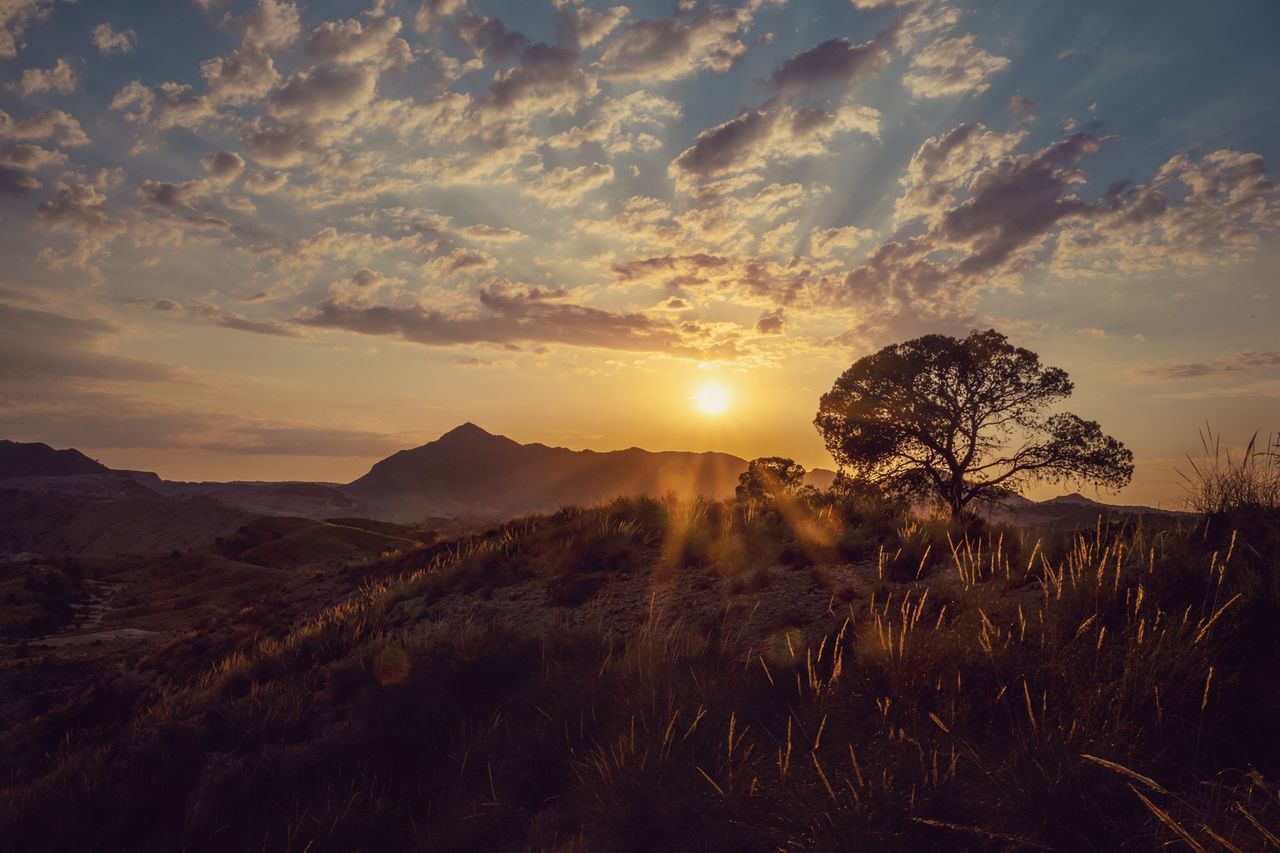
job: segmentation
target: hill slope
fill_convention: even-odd
[[[373,466],[369,473],[350,484],[347,491],[368,505],[374,516],[408,521],[429,514],[441,515],[501,517],[552,509],[568,504],[588,505],[620,496],[643,494],[658,496],[671,492],[685,499],[699,495],[717,499],[732,496],[739,474],[746,469],[746,460],[725,453],[651,452],[636,448],[611,452],[577,451],[540,444],[524,445],[467,423],[420,447],[396,453]]]
[[[23,443],[0,439],[0,478],[62,476],[109,473],[110,469],[74,449],[56,450],[45,443]]]

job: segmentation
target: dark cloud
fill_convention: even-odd
[[[873,135],[878,133],[878,113],[870,108],[854,105],[845,105],[831,109],[773,104],[757,109],[744,110],[737,117],[699,133],[692,144],[671,163],[671,172],[678,177],[696,181],[761,168],[770,160],[783,162],[824,153],[831,138],[838,134],[857,131]]]
[[[528,45],[528,40],[522,33],[508,29],[500,19],[482,16],[466,12],[459,16],[456,24],[459,35],[472,49],[486,58],[499,61],[506,61],[518,55]]]
[[[25,171],[5,165],[0,165],[0,198],[15,198],[27,196],[34,190],[41,188],[41,183]]]
[[[114,324],[98,319],[73,317],[53,312],[0,303],[0,326],[6,331],[0,337],[0,388],[25,385],[33,381],[76,379],[116,381],[170,381],[183,378],[179,372],[160,364],[111,354],[104,349],[121,332]]]
[[[480,291],[481,312],[473,314],[450,314],[418,305],[402,306],[356,306],[329,300],[297,320],[306,325],[388,337],[430,346],[450,346],[480,343],[503,345],[542,343],[630,351],[670,353],[690,357],[731,357],[737,347],[715,340],[707,330],[692,323],[681,327],[637,313],[620,313],[563,302],[557,296],[536,290],[524,291],[489,289]]]
[[[1280,350],[1242,352],[1229,354],[1207,362],[1187,362],[1152,365],[1141,368],[1139,374],[1147,378],[1158,380],[1179,380],[1218,377],[1235,377],[1274,367],[1280,367]]]
[[[243,171],[245,164],[244,158],[235,152],[219,151],[215,153],[206,155],[201,158],[201,165],[210,178],[221,183],[228,183],[234,180]]]
[[[275,337],[299,337],[298,331],[292,327],[273,320],[254,320],[205,302],[193,302],[185,306],[169,298],[160,298],[150,302],[149,307],[153,310],[177,316],[184,316],[196,321],[205,323],[231,330]]]
[[[770,77],[770,84],[777,92],[800,92],[830,86],[848,87],[863,74],[875,72],[886,66],[891,58],[885,44],[891,37],[886,35],[864,44],[854,45],[845,38],[830,39],[785,61]]]
[[[756,332],[762,335],[779,335],[784,333],[786,322],[783,309],[777,309],[771,312],[767,312],[758,319],[755,325]]]

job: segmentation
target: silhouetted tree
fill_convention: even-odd
[[[1102,433],[1098,424],[1069,413],[1048,414],[1045,409],[1072,394],[1073,385],[1063,369],[1042,366],[1036,353],[1012,346],[1004,335],[990,329],[961,339],[935,334],[893,345],[856,361],[823,397],[814,423],[834,458],[856,477],[902,494],[935,496],[958,517],[971,501],[1006,496],[1028,482],[1077,479],[1115,488],[1128,484],[1133,470],[1132,453],[1119,441]]]
[[[739,476],[739,483],[735,491],[737,499],[741,501],[758,501],[775,500],[780,497],[797,494],[804,488],[805,469],[790,458],[780,457],[759,457],[748,462],[748,469]]]

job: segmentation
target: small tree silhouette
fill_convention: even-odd
[[[804,487],[805,469],[790,458],[780,457],[759,457],[748,462],[748,469],[739,476],[739,483],[735,491],[738,500],[744,502],[776,501],[779,497],[794,495],[800,492]]]
[[[1102,433],[1098,424],[1069,413],[1046,414],[1047,407],[1071,395],[1074,386],[1063,369],[1042,366],[1036,353],[1012,346],[1004,335],[990,329],[961,339],[940,335],[928,335],[885,348],[854,363],[822,398],[814,423],[836,461],[859,478],[904,495],[936,497],[958,517],[972,501],[1006,496],[1029,482],[1078,479],[1117,489],[1129,482],[1133,469],[1132,454],[1121,442]]]

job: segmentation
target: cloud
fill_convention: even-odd
[[[856,105],[846,105],[832,109],[776,105],[742,111],[737,117],[699,133],[692,144],[673,160],[669,171],[677,180],[698,181],[760,169],[770,161],[783,162],[826,153],[828,142],[837,135],[857,131],[873,136],[878,134],[879,114],[872,108]]]
[[[524,49],[519,65],[497,72],[489,89],[476,107],[482,117],[502,119],[525,119],[540,113],[574,112],[596,95],[598,88],[595,80],[578,66],[578,56],[574,51],[537,42]]]
[[[114,53],[126,54],[132,52],[137,40],[137,34],[131,27],[118,31],[113,28],[111,24],[105,22],[92,27],[90,39],[102,56],[108,56]]]
[[[484,224],[476,224],[459,229],[460,235],[471,240],[501,243],[524,239],[526,235],[515,229],[503,227],[497,227]]]
[[[54,0],[3,0],[0,4],[0,59],[16,57],[24,45],[22,40],[28,27],[46,17],[53,6]]]
[[[109,239],[123,234],[126,229],[125,221],[113,217],[105,211],[106,198],[93,184],[68,184],[58,181],[54,197],[40,204],[37,209],[37,223],[52,231],[67,232],[104,239]]]
[[[40,182],[23,170],[6,165],[0,165],[0,198],[15,198],[27,196],[33,191],[42,187]]]
[[[258,5],[235,22],[244,29],[243,45],[266,51],[277,50],[287,46],[298,37],[301,31],[298,5],[277,0],[259,0]]]
[[[764,314],[758,319],[754,327],[756,332],[761,335],[780,335],[784,333],[786,324],[784,310],[780,308]]]
[[[1170,363],[1144,366],[1138,370],[1138,374],[1146,378],[1164,381],[1243,376],[1257,371],[1280,366],[1280,350],[1242,352],[1224,355],[1210,361]]]
[[[137,196],[144,201],[164,207],[178,207],[192,209],[194,202],[208,196],[210,192],[209,182],[202,180],[194,180],[178,183],[150,180],[145,180],[139,185]]]
[[[64,59],[58,59],[54,66],[48,69],[30,68],[24,70],[18,83],[13,85],[24,97],[42,93],[67,94],[75,91],[78,85],[79,79],[75,69]]]
[[[497,260],[489,254],[479,250],[459,247],[451,250],[445,254],[433,258],[421,265],[423,274],[434,280],[448,279],[460,273],[479,273],[497,268]]]
[[[288,174],[284,172],[272,172],[268,173],[258,172],[246,177],[243,183],[244,190],[255,194],[264,195],[276,192],[283,188],[288,183]]]
[[[491,289],[480,291],[480,311],[469,314],[451,314],[421,306],[353,306],[329,299],[297,319],[305,325],[394,338],[417,344],[446,347],[467,344],[486,344],[503,346],[539,343],[628,351],[667,353],[689,357],[730,357],[738,351],[731,341],[716,340],[708,330],[691,323],[678,326],[637,313],[620,313],[563,302],[559,294],[548,294],[536,289],[525,291]]]
[[[467,0],[423,0],[414,16],[414,26],[417,31],[423,32],[434,27],[437,22],[456,13],[465,7]]]
[[[539,177],[524,185],[525,191],[553,207],[562,207],[577,203],[586,194],[612,182],[614,178],[614,169],[606,164],[595,163],[576,168],[558,167],[542,173]]]
[[[64,111],[53,109],[49,109],[18,120],[13,119],[6,113],[0,110],[0,140],[25,141],[37,141],[53,139],[63,146],[72,147],[87,145],[90,141],[76,119]]]
[[[174,316],[181,316],[226,329],[274,337],[299,337],[298,331],[292,327],[273,320],[253,320],[202,301],[197,301],[184,305],[167,298],[152,300],[148,306],[151,310]]]
[[[221,184],[231,183],[241,174],[245,167],[245,160],[238,153],[223,151],[219,151],[215,153],[204,155],[201,159],[201,165],[210,179]]]
[[[322,65],[293,75],[270,97],[271,114],[279,119],[313,123],[321,121],[340,121],[370,102],[374,95],[378,76],[375,70],[366,66],[342,66]]]
[[[721,7],[693,9],[683,3],[671,17],[630,21],[605,46],[600,59],[601,72],[607,79],[662,81],[677,79],[700,70],[726,71],[747,48],[736,36],[752,21],[750,9],[728,9]]]
[[[915,53],[911,60],[911,70],[904,78],[904,83],[915,97],[932,98],[972,93],[977,95],[989,88],[988,78],[1007,67],[1009,60],[989,53],[975,45],[973,35],[965,35],[938,39]]]
[[[60,166],[66,163],[67,155],[59,151],[51,151],[34,144],[15,144],[0,149],[0,164],[15,168],[35,171],[52,166]]]
[[[980,165],[997,161],[1019,147],[1026,137],[1026,132],[1001,133],[988,131],[982,124],[962,123],[944,135],[926,139],[912,157],[902,181],[906,192],[895,201],[894,218],[899,224],[921,218],[932,224],[951,206],[957,193],[967,187]]]
[[[312,61],[344,65],[372,62],[382,68],[403,68],[412,61],[412,52],[406,41],[398,36],[403,24],[398,17],[381,17],[362,22],[356,19],[323,23],[313,31],[306,44],[306,54]]]
[[[107,351],[107,347],[121,332],[114,324],[101,319],[73,317],[49,311],[23,307],[0,302],[0,324],[6,331],[0,338],[0,388],[36,381],[79,379],[89,380],[158,382],[183,379],[182,374],[166,366],[147,361],[115,355]]]
[[[628,7],[620,5],[598,10],[580,6],[560,4],[556,20],[558,39],[572,49],[583,50],[593,47],[614,31],[629,13]]]
[[[518,55],[528,45],[528,39],[521,33],[509,30],[500,19],[481,16],[466,12],[459,16],[456,24],[459,37],[486,60],[505,61]]]
[[[822,229],[811,232],[809,236],[809,254],[818,258],[829,258],[842,253],[849,253],[872,237],[874,232],[868,229],[861,229],[851,226]]]
[[[824,42],[785,61],[772,73],[769,83],[776,92],[804,92],[830,86],[847,88],[863,75],[877,71],[886,66],[891,58],[885,44],[889,37],[879,36],[872,41],[855,46],[845,38],[834,38]]]
[[[682,106],[674,101],[640,90],[618,98],[607,98],[595,109],[593,118],[585,124],[568,129],[548,139],[547,144],[556,149],[576,149],[589,144],[598,144],[611,154],[616,155],[633,151],[649,151],[661,146],[661,142],[649,134],[635,131],[633,126],[638,125],[651,129],[662,127],[669,120],[682,115]]]

